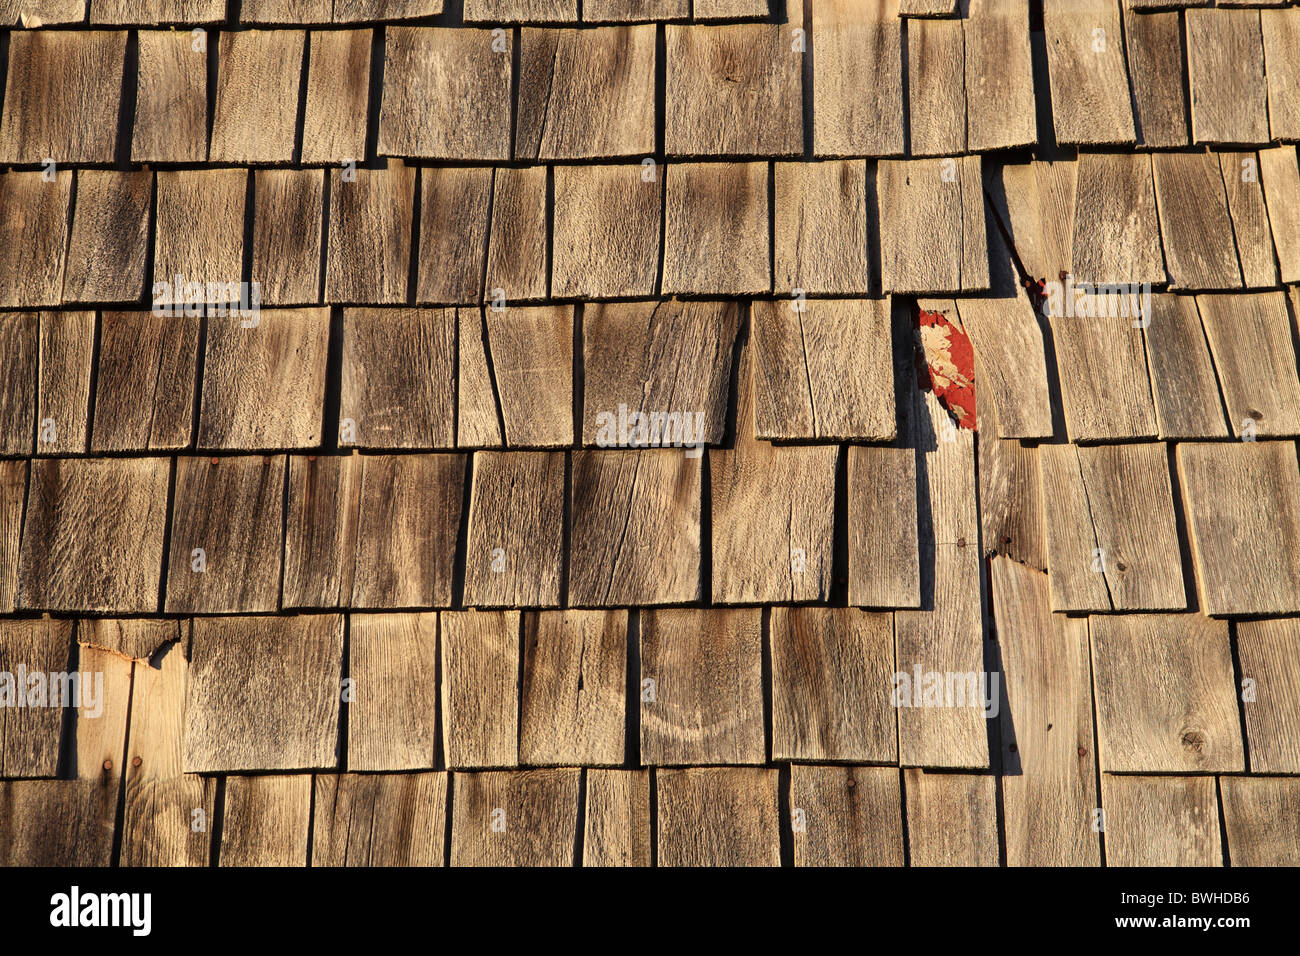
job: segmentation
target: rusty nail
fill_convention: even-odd
[[[103,763],[103,770],[107,771],[111,771],[113,765],[111,759],[106,759]]]
[[[270,456],[264,456],[264,464],[270,465],[271,461],[271,460]]]
[[[959,537],[956,543],[959,548],[964,548],[966,545],[966,539],[963,537]]]
[[[316,459],[316,455],[309,455],[308,457],[308,461],[313,463]]]
[[[1078,747],[1078,756],[1082,757],[1087,755],[1087,750],[1083,747]]]
[[[142,758],[138,755],[132,759],[132,766],[137,768],[142,765]]]
[[[218,463],[218,458],[214,457],[213,456],[210,460],[210,464],[215,467]]]

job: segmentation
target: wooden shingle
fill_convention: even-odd
[[[331,608],[347,606],[352,598],[363,459],[358,454],[342,456],[290,456],[289,465],[282,608]]]
[[[352,604],[355,608],[449,607],[452,601],[452,584],[457,532],[460,524],[465,468],[465,456],[444,454],[363,457]]]
[[[210,302],[229,303],[240,300],[246,195],[249,172],[242,169],[202,169],[194,170],[158,171],[156,178],[154,266],[153,306]],[[203,229],[195,229],[195,223],[203,223]]]
[[[1175,610],[1187,607],[1166,448],[1163,443],[1084,446],[1069,444],[1039,446],[1053,610],[1061,611]]]
[[[1158,425],[1158,436],[1162,439],[1198,438],[1220,438],[1228,435],[1218,383],[1195,297],[1162,294],[1153,296],[1151,314],[1144,330],[1151,385]]]
[[[1278,291],[1248,295],[1202,295],[1195,298],[1213,358],[1233,434],[1240,437],[1293,436],[1300,433],[1300,386],[1292,337],[1294,326],[1288,310],[1286,294]]]
[[[912,449],[853,446],[848,448],[848,518],[849,524],[848,579],[848,601],[852,606],[920,608],[920,574],[918,550],[917,483],[915,454]]]
[[[572,866],[575,860],[578,811],[582,771],[575,769],[543,769],[522,771],[454,774],[450,863],[454,866],[490,866],[539,867]]]
[[[262,311],[255,319],[242,319],[235,315],[208,318],[197,442],[200,448],[254,449],[311,447],[321,442],[329,332],[328,310],[322,309]]]
[[[1264,50],[1268,91],[1268,113],[1272,140],[1293,141],[1300,139],[1300,107],[1291,93],[1300,77],[1300,10],[1291,8],[1282,10],[1263,10],[1259,13]]]
[[[792,156],[803,152],[802,77],[803,53],[794,51],[790,26],[773,24],[736,24],[704,27],[671,25],[666,26],[666,108],[664,148],[667,154],[679,156]]]
[[[1138,14],[1127,4],[1123,16],[1128,67],[1133,89],[1137,139],[1143,147],[1161,148],[1185,146],[1189,142],[1184,95],[1183,40],[1180,16],[1177,11]]]
[[[1154,438],[1158,430],[1144,348],[1140,321],[1124,313],[1124,300],[1082,295],[1075,302],[1083,301],[1085,312],[1071,316],[1052,314],[1050,321],[1058,364],[1065,421],[1069,439],[1076,442]],[[1109,303],[1121,302],[1112,315]]]
[[[232,613],[269,612],[278,610],[281,569],[285,457],[242,456],[217,459],[182,457],[177,459],[165,612],[171,613]]]
[[[131,152],[132,162],[203,162],[207,154],[208,132],[207,107],[207,51],[188,31],[140,30],[135,115]]]
[[[437,615],[433,613],[415,614],[351,614],[349,621],[349,674],[354,690],[348,709],[348,769],[355,771],[389,771],[431,769],[434,763],[436,745],[437,673]]]
[[[503,445],[503,431],[496,385],[487,360],[487,327],[481,308],[456,309],[458,328],[457,370],[457,445],[462,448],[497,447]]]
[[[1026,565],[1043,571],[1047,566],[1046,530],[1044,526],[1038,448],[1014,439],[997,438],[996,409],[993,402],[981,401],[977,403],[977,430],[985,436],[977,443],[981,537],[984,553],[1005,554]],[[976,382],[981,378],[981,365],[976,357]]]
[[[214,112],[208,158],[212,163],[283,163],[292,161],[306,32],[299,30],[247,31],[221,32]]]
[[[869,288],[865,162],[844,160],[815,163],[779,163],[775,165],[775,255],[774,292],[798,295],[797,289],[808,294],[866,295]]]
[[[655,152],[655,27],[648,25],[585,30],[524,28],[521,32],[519,98],[514,154],[516,161],[605,158],[649,154]]]
[[[1083,152],[1078,162],[1071,257],[1073,274],[1077,281],[1106,284],[1133,283],[1163,284],[1166,277],[1160,249],[1160,234],[1151,158],[1146,154]]]
[[[24,461],[0,460],[0,614],[9,614],[14,611],[17,591],[18,571],[23,515],[28,476],[28,463]]]
[[[565,481],[565,455],[559,452],[503,452],[481,451],[474,455],[465,565],[464,598],[465,606],[494,607],[558,606],[561,602]]]
[[[191,439],[197,355],[201,320],[196,317],[159,317],[147,312],[105,312],[101,314],[98,364],[95,375],[94,418],[91,433],[91,451],[118,451],[173,450],[189,446]]]
[[[30,456],[34,448],[36,403],[39,369],[39,315],[35,312],[0,313],[0,362],[6,370],[7,387],[0,391],[0,455]]]
[[[1245,721],[1252,771],[1259,773],[1300,773],[1300,622],[1295,617],[1269,620],[1241,621],[1236,625],[1237,646],[1242,676],[1253,682],[1253,697],[1243,693]]]
[[[484,767],[514,767],[519,761],[520,611],[466,611],[441,613],[440,651],[442,663],[441,699],[443,744],[447,767],[454,769]]]
[[[652,861],[650,774],[648,770],[611,770],[593,769],[586,772],[587,783],[582,864],[587,867],[650,866]]]
[[[448,775],[444,773],[392,774],[348,774],[319,774],[315,778],[311,860],[312,867],[442,866],[444,859]]]
[[[254,215],[252,260],[250,282],[257,283],[261,302],[268,305],[309,305],[317,303],[320,297],[321,249],[323,231],[324,173],[318,170],[266,170],[254,171]]]
[[[573,415],[574,309],[570,306],[545,306],[486,313],[489,342],[507,445],[541,447],[569,446],[573,443]]]
[[[624,611],[547,611],[525,615],[519,753],[520,762],[531,765],[621,765],[625,757],[625,727],[628,614]]]
[[[1240,267],[1232,237],[1232,230],[1223,178],[1218,157],[1204,153],[1154,153],[1151,158],[1159,211],[1160,229],[1171,289],[1227,289],[1240,287],[1242,283]]]
[[[790,770],[790,807],[796,818],[802,813],[803,828],[792,827],[794,865],[798,867],[827,866],[902,866],[904,861],[899,774],[896,768],[811,766],[795,765]]]
[[[942,18],[953,17],[957,11],[958,5],[957,0],[898,0],[898,13],[899,17],[918,18]]]
[[[582,14],[583,21],[588,23],[684,20],[690,16],[690,0],[584,0]]]
[[[963,21],[967,147],[974,152],[1018,147],[1035,143],[1037,138],[1031,47],[1027,8],[1015,0],[972,0],[968,18]]]
[[[1103,773],[1101,788],[1108,865],[1124,867],[1141,866],[1190,867],[1221,866],[1222,860],[1215,783],[1211,777],[1124,776]]]
[[[1222,810],[1226,827],[1229,854],[1233,866],[1249,867],[1262,866],[1296,866],[1300,861],[1300,790],[1295,779],[1229,776],[1221,778]]]
[[[22,30],[11,34],[3,118],[0,122],[0,164],[44,164],[51,158],[58,164],[111,163],[114,159],[127,44],[127,31],[104,31]]]
[[[989,775],[932,773],[919,769],[906,769],[904,773],[905,802],[911,867],[953,866],[997,866],[999,855],[996,819],[996,779]]]
[[[493,190],[494,171],[486,168],[426,167],[421,170],[421,219],[419,232],[418,267],[416,300],[421,303],[469,304],[481,301],[484,285],[484,268],[489,226],[489,213]],[[559,220],[559,178],[557,174],[557,224]],[[557,226],[557,260],[560,242]]]
[[[1089,619],[1098,728],[1099,759],[1102,770],[1117,772],[1192,773],[1241,771],[1245,767],[1227,622],[1211,620],[1202,614],[1093,616]]]
[[[455,445],[456,394],[456,316],[453,310],[419,309],[345,309],[344,313],[339,445],[372,448],[449,448]]]
[[[0,866],[108,867],[112,861],[117,792],[117,785],[96,780],[0,780],[0,862]]]
[[[1300,611],[1300,478],[1294,442],[1261,442],[1177,445],[1178,470],[1202,612],[1210,615],[1295,613]],[[1223,547],[1225,540],[1237,543],[1231,548]]]
[[[800,608],[773,607],[770,619],[772,690],[772,759],[777,760],[893,763],[897,758],[896,714],[888,695],[894,669],[892,615],[847,608],[808,607]]]
[[[1194,140],[1198,143],[1269,143],[1268,88],[1264,73],[1264,50],[1259,11],[1255,10],[1188,10],[1185,14],[1191,118]]]
[[[770,291],[768,173],[765,163],[710,163],[674,165],[663,172],[666,177],[665,225],[662,279],[662,294],[758,294]]]
[[[901,25],[888,0],[817,0],[812,5],[813,82],[814,154],[818,156],[892,156],[904,153]]]
[[[182,636],[178,628],[180,622],[163,618],[85,618],[78,621],[77,643],[109,651],[124,658],[149,664],[156,669],[158,665],[151,660],[168,644],[178,641]]]
[[[336,24],[430,17],[443,13],[446,0],[334,0],[333,9],[333,20]],[[298,0],[298,2],[314,2],[314,0]]]
[[[625,449],[572,452],[569,605],[576,607],[640,605],[695,602],[703,595],[700,571],[701,458],[693,458],[676,449]]]
[[[157,610],[167,505],[169,466],[166,458],[127,459],[40,459],[32,462],[27,507],[18,570],[18,607],[31,609],[72,610],[145,614]]]
[[[958,316],[977,353],[983,375],[976,378],[980,381],[979,404],[990,401],[996,406],[997,434],[1004,438],[1044,438],[1052,435],[1051,409],[1042,330],[1029,299],[1021,292],[1013,299],[963,298],[956,300]]]
[[[45,674],[66,672],[70,669],[73,628],[73,621],[45,619],[0,621],[0,670],[6,677],[2,683],[4,707],[0,707],[0,773],[5,777],[53,777],[58,769],[63,708],[48,706],[48,688],[43,682],[35,684],[23,678],[22,674]]]
[[[89,406],[95,342],[95,314],[91,312],[44,312],[40,314],[39,360],[40,364],[37,395],[37,454],[81,453],[86,451],[89,426]]]
[[[765,756],[761,662],[761,612],[757,609],[708,610],[684,608],[641,612],[640,759],[649,765],[715,764],[761,764]]]
[[[965,84],[965,56],[963,21],[958,19],[919,21],[909,24],[908,35],[910,156],[916,157],[959,155],[967,150],[967,102]],[[1006,64],[999,64],[998,69],[1004,69]]]
[[[0,220],[0,308],[56,306],[62,302],[74,174],[69,170],[57,171],[54,183],[45,181],[41,171],[0,173],[0,209],[6,213]],[[5,112],[6,118],[14,111],[11,105]]]
[[[84,683],[79,707],[70,702],[71,732],[63,741],[64,772],[81,780],[100,783],[110,789],[116,802],[122,776],[121,756],[125,749],[133,663],[120,655],[100,648],[82,645],[78,650],[78,668],[85,677],[92,674],[96,690],[93,701]]]
[[[337,766],[338,729],[343,658],[344,621],[341,615],[304,615],[298,616],[195,618],[193,622],[184,730],[184,771],[213,772],[331,768]]]
[[[72,24],[84,21],[86,13],[86,0],[6,0],[7,7],[0,7],[0,14],[6,27],[17,23],[25,29],[37,29],[41,27],[59,24]]]
[[[333,31],[312,31],[310,35],[309,63],[301,146],[301,163],[345,163],[365,158],[369,86],[359,78],[369,76],[372,36],[370,30],[337,30]]]
[[[752,867],[780,866],[780,819],[777,771],[759,768],[690,768],[657,772],[658,865],[662,867],[701,866]]]
[[[1119,4],[1114,0],[1075,0],[1072,3],[1045,3],[1043,14],[1055,138],[1062,145],[1109,145],[1132,144],[1136,141]]]
[[[694,0],[693,5],[694,18],[698,21],[708,21],[765,18],[768,14],[768,9],[763,0]]]
[[[548,172],[545,166],[522,168],[498,168],[494,172],[489,243],[483,296],[499,308],[506,307],[517,301],[535,301],[547,298],[549,264],[548,257]]]
[[[332,303],[393,304],[406,302],[411,250],[411,239],[416,170],[394,160],[386,169],[357,169],[353,182],[343,180],[344,171],[336,169],[330,172],[330,219],[325,290],[325,300]]]
[[[607,298],[653,295],[659,266],[663,194],[663,180],[658,170],[638,165],[612,166],[558,166],[554,168],[553,236],[551,294],[556,297]]]
[[[1300,166],[1297,162],[1296,146],[1287,145],[1259,151],[1259,176],[1263,186],[1282,283],[1300,282]]]
[[[734,345],[740,322],[739,306],[733,302],[690,302],[666,301],[590,305],[585,308],[583,322],[583,416],[581,442],[586,445],[607,444],[618,439],[620,408],[625,408],[630,432],[637,430],[631,414],[663,414],[666,428],[669,414],[678,413],[685,430],[687,413],[693,415],[692,439],[711,445],[724,441]]]
[[[68,302],[135,302],[142,296],[145,283],[145,262],[149,244],[149,218],[153,176],[148,170],[126,173],[85,169],[78,172],[75,208],[63,285],[63,301]]]
[[[1238,256],[1246,288],[1272,287],[1278,284],[1278,270],[1265,195],[1260,179],[1259,158],[1255,153],[1240,153],[1220,152],[1218,154]],[[1300,188],[1300,176],[1295,184]]]
[[[830,599],[835,485],[839,448],[831,445],[779,447],[755,437],[755,350],[748,346],[741,355],[737,379],[737,433],[732,447],[709,449],[712,530],[713,603],[823,602]]]
[[[219,865],[230,867],[299,867],[307,865],[311,815],[312,777],[309,773],[292,775],[232,776],[226,780],[224,812],[222,821]]]
[[[464,18],[466,23],[510,23],[555,22],[572,23],[578,20],[579,5],[578,0],[464,0]]]
[[[884,291],[898,293],[936,293],[986,290],[989,286],[988,257],[980,156],[879,162],[877,185],[879,210],[882,280]]]
[[[378,153],[398,156],[467,161],[503,161],[509,159],[511,134],[511,33],[506,30],[498,39],[490,30],[446,29],[397,26],[386,29],[384,84],[378,136]]]
[[[95,0],[91,5],[91,24],[137,25],[207,23],[219,22],[224,18],[225,8],[220,0]]]
[[[1047,575],[1000,555],[992,560],[990,573],[993,603],[1006,690],[1005,709],[1001,710],[1002,792],[1008,865],[1015,866],[1096,866],[1100,863],[1098,838],[1087,825],[1097,801],[1087,622],[1080,619],[1052,613]]]
[[[1024,266],[1032,278],[1057,279],[1062,272],[1070,273],[1073,236],[1073,223],[1078,163],[1073,161],[1057,162],[1035,161],[1021,164],[1004,164],[1000,170],[1000,183],[1006,204],[1006,217],[1011,239]]]

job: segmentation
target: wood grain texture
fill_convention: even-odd
[[[63,285],[64,302],[133,302],[140,299],[145,287],[145,260],[149,245],[149,218],[154,176],[148,171],[126,172],[84,169],[78,172],[76,200]]]
[[[331,608],[347,606],[352,599],[363,460],[358,454],[338,456],[291,456],[289,460],[287,514],[285,525],[284,572],[281,604],[285,609],[308,607]]]
[[[0,864],[5,866],[80,867],[108,867],[112,861],[117,789],[114,783],[95,780],[0,780]]]
[[[1246,287],[1272,287],[1278,283],[1278,268],[1263,187],[1260,181],[1258,156],[1254,153],[1219,152],[1218,156],[1222,173],[1238,256]]]
[[[535,301],[547,298],[549,268],[548,249],[548,171],[544,165],[524,168],[498,168],[494,173],[490,235],[486,267],[486,281],[483,296],[499,307],[504,307],[516,301]]]
[[[1138,145],[1154,148],[1182,147],[1189,143],[1184,92],[1184,45],[1180,14],[1176,11],[1157,13],[1136,13],[1130,4],[1126,4],[1123,15],[1128,70],[1132,83]]]
[[[336,768],[343,654],[344,620],[338,614],[269,617],[200,617],[193,620],[185,715],[183,770],[188,773]]]
[[[647,765],[718,764],[762,764],[765,756],[761,662],[761,612],[757,609],[682,609],[642,611],[640,638],[641,681],[640,696],[640,759]],[[661,774],[660,813],[661,841],[665,828]],[[659,863],[665,863],[661,844]]]
[[[363,457],[352,604],[354,608],[416,608],[451,606],[453,569],[462,504],[466,457],[452,453]]]
[[[735,24],[707,27],[666,25],[666,82],[665,153],[677,156],[794,156],[802,152],[803,130],[802,93],[802,52],[793,52],[789,26],[772,24]]]
[[[889,305],[888,299],[805,301],[803,312],[795,312],[789,302],[759,301],[751,305],[751,328],[755,383],[755,415],[752,434],[766,440],[799,439],[889,441],[897,434]],[[747,421],[739,430],[750,428]]]
[[[1268,110],[1271,138],[1276,141],[1294,141],[1300,138],[1300,107],[1291,93],[1300,79],[1300,11],[1293,9],[1261,10],[1259,14],[1265,60],[1268,95]]]
[[[1004,709],[1000,710],[1001,738],[1002,794],[1007,860],[1010,866],[1099,866],[1099,841],[1089,826],[1097,802],[1088,634],[1086,621],[1052,613],[1046,574],[999,555],[990,562],[991,591],[1005,682]]]
[[[25,682],[20,675],[49,674],[69,671],[72,662],[73,622],[44,618],[35,620],[8,620],[0,622],[0,672],[5,673],[4,688],[5,707],[0,708],[0,772],[5,777],[53,777],[58,770],[63,710],[59,707],[39,706],[44,695],[48,704],[48,686],[44,681],[33,686],[29,676]]]
[[[619,408],[626,405],[629,424],[633,412],[642,415],[664,414],[679,414],[685,428],[685,414],[694,414],[694,439],[719,445],[725,438],[734,346],[741,319],[739,307],[735,302],[684,302],[677,300],[652,302],[593,304],[585,307],[583,317],[583,403],[582,444],[603,444],[618,438]]]
[[[1136,140],[1119,4],[1111,0],[1077,0],[1070,3],[1049,3],[1044,6],[1044,26],[1055,138],[1062,145],[1112,145],[1133,144]]]
[[[188,626],[183,633],[178,628],[179,622],[162,618],[85,618],[77,622],[77,643],[109,651],[129,660],[134,660],[150,666],[155,670],[161,665],[153,659],[168,645],[188,636]],[[174,661],[169,667],[177,666]]]
[[[198,432],[199,448],[261,449],[313,447],[321,442],[329,337],[329,312],[324,308],[268,310],[249,320],[233,315],[208,317]]]
[[[132,459],[40,459],[32,462],[18,573],[18,608],[150,614],[158,609],[169,469],[167,458]]]
[[[63,741],[64,774],[89,782],[97,782],[112,788],[115,798],[122,779],[121,755],[125,752],[129,703],[132,681],[133,663],[120,655],[97,647],[81,646],[78,650],[78,668],[86,675],[92,675],[97,688],[102,688],[102,699],[91,702],[84,687],[80,706],[70,701],[71,731]]]
[[[775,163],[775,292],[796,294],[794,289],[809,294],[866,295],[870,285],[867,242],[866,162],[845,160],[814,163]]]
[[[183,306],[197,302],[233,303],[240,298],[238,285],[242,278],[243,245],[248,171],[241,169],[198,169],[157,172],[156,177],[154,263],[152,298],[155,307],[169,305]],[[204,224],[204,229],[194,229],[196,221]]]
[[[899,0],[898,7],[899,16],[912,18],[947,17],[952,17],[956,14],[958,6],[957,0]]]
[[[299,867],[307,865],[311,816],[312,776],[308,774],[265,776],[234,776],[227,778],[219,862],[223,867]]]
[[[85,453],[88,444],[90,391],[94,360],[96,325],[95,312],[43,312],[40,317],[38,389],[37,394],[37,454]]]
[[[410,19],[436,16],[444,11],[445,0],[334,0],[333,19],[335,23],[369,22],[390,19]]]
[[[812,4],[813,82],[814,154],[818,156],[892,156],[904,153],[902,62],[901,25],[889,0],[819,0]]]
[[[1047,569],[1047,545],[1037,447],[1014,440],[994,437],[998,430],[996,411],[993,402],[978,402],[977,407],[977,429],[986,436],[978,442],[977,465],[982,548],[985,554],[1004,554],[1021,563],[1040,570]],[[982,377],[981,367],[977,356],[976,381]]]
[[[57,171],[54,183],[43,181],[41,172],[10,172],[0,175],[0,209],[7,210],[0,222],[0,308],[56,306],[62,302],[69,234],[68,225],[72,199],[73,172]]]
[[[1062,272],[1070,273],[1071,265],[1078,163],[1071,161],[1044,162],[1035,161],[1021,164],[1004,164],[1000,170],[1000,184],[1007,209],[1003,219],[1009,227],[1011,240],[1025,268],[1033,278],[1057,279]]]
[[[456,404],[456,317],[453,310],[419,309],[345,309],[343,327],[343,352],[339,444],[381,449],[398,448],[416,449],[447,448],[455,446]]]
[[[0,455],[28,456],[33,452],[36,426],[36,403],[39,369],[39,347],[40,337],[39,314],[35,312],[0,313],[0,361],[4,365],[9,386],[0,391]]]
[[[845,767],[793,765],[790,778],[790,803],[793,820],[802,813],[803,829],[793,825],[793,862],[796,867],[902,866],[904,862],[899,771],[889,767]]]
[[[834,446],[779,447],[755,437],[754,349],[743,350],[737,380],[737,433],[732,447],[709,449],[710,480],[709,491],[712,520],[712,596],[714,603],[822,602],[830,599],[835,481],[840,449]]]
[[[921,20],[908,24],[910,155],[915,157],[959,155],[967,149],[967,101],[965,85],[965,53],[963,21],[957,19]]]
[[[898,607],[917,608],[921,607],[917,507],[917,476],[915,451],[907,448],[885,448],[853,445],[848,448],[848,482],[849,564],[849,604],[866,607]]]
[[[1053,610],[1061,611],[1178,610],[1187,607],[1166,447],[1162,442],[1114,445],[1080,446],[1069,444],[1039,446],[1039,450]]]
[[[1227,776],[1221,779],[1222,809],[1226,827],[1229,854],[1233,866],[1295,866],[1300,859],[1300,789],[1294,779]]]
[[[806,607],[800,608],[773,607],[770,619],[772,690],[772,760],[891,763],[897,760],[897,715],[888,698],[894,672],[892,615],[847,608]]]
[[[493,170],[484,168],[426,167],[421,170],[421,213],[416,300],[422,303],[470,304],[480,301],[484,285],[484,268],[493,185]]]
[[[386,30],[384,86],[379,123],[378,146],[379,154],[436,159],[488,162],[508,160],[510,152],[511,122],[511,74],[512,40],[509,30],[495,51],[491,30],[432,30],[416,27],[397,26]]]
[[[653,295],[660,259],[663,188],[660,173],[647,167],[625,165],[617,166],[558,166],[554,168],[553,242],[551,272],[551,294],[556,297],[605,298]]]
[[[1232,431],[1237,436],[1293,436],[1300,433],[1300,386],[1292,337],[1294,326],[1288,310],[1286,293],[1274,292],[1249,295],[1201,295],[1196,299],[1224,398]]]
[[[448,775],[444,773],[392,774],[350,774],[316,774],[314,788],[311,866],[316,867],[427,867],[443,865],[447,814]]]
[[[520,611],[465,611],[440,614],[442,673],[441,696],[443,744],[447,767],[454,769],[482,767],[513,767],[519,764]]]
[[[349,619],[349,674],[353,689],[348,715],[347,768],[353,771],[388,771],[432,769],[436,746],[437,664],[438,621],[435,613],[415,614],[352,614]]]
[[[701,599],[700,544],[701,460],[670,449],[573,451],[572,455],[569,605],[576,607],[644,605],[692,602]]]
[[[665,170],[666,184],[664,251],[662,278],[663,295],[694,294],[739,295],[765,293],[771,289],[769,254],[768,172],[765,164],[753,163],[678,164]]]
[[[1300,481],[1294,442],[1242,442],[1230,444],[1179,444],[1177,450],[1177,463],[1202,612],[1211,615],[1296,613],[1300,607]],[[1236,543],[1231,549],[1222,547],[1225,540]]]
[[[331,164],[362,160],[366,155],[365,140],[367,125],[369,86],[357,78],[369,76],[372,39],[371,30],[339,30],[335,31],[312,31],[310,37],[309,62],[301,145],[301,162]]]
[[[1253,698],[1248,700],[1243,688],[1245,722],[1252,771],[1258,773],[1300,773],[1300,652],[1300,622],[1293,618],[1238,622],[1236,627],[1237,649],[1243,678],[1253,682]]]
[[[689,768],[677,770],[664,770],[657,772],[658,820],[658,865],[662,867],[702,866],[775,867],[780,865],[778,789],[777,771],[758,768]]]
[[[525,614],[519,756],[522,763],[538,766],[557,765],[614,766],[624,763],[628,614],[624,611],[544,611]]]
[[[962,325],[977,352],[983,374],[980,378],[980,401],[991,401],[996,407],[997,434],[1003,438],[1043,438],[1052,436],[1051,408],[1042,329],[1027,295],[1019,294],[1013,299],[964,298],[956,300],[957,311]]]
[[[1195,297],[1160,294],[1152,297],[1152,313],[1144,331],[1150,378],[1158,425],[1158,436],[1162,439],[1219,438],[1228,436],[1219,386]]]
[[[690,16],[690,0],[584,0],[582,18],[586,23],[684,20]]]
[[[563,556],[563,519],[565,491],[565,455],[559,452],[514,453],[481,451],[474,455],[472,487],[468,521],[464,591],[464,605],[480,607],[525,607],[560,605]]]
[[[416,169],[395,161],[384,169],[357,169],[353,182],[344,182],[342,169],[330,172],[330,219],[325,287],[325,300],[332,303],[395,304],[407,301],[407,286],[411,252],[411,236]]]
[[[1075,442],[1153,438],[1157,433],[1157,424],[1141,330],[1134,327],[1135,319],[1123,314],[1124,308],[1117,306],[1113,315],[1105,298],[1085,295],[1084,313],[1072,316],[1052,315],[1050,321],[1057,359],[1066,427],[1069,439]]]
[[[462,448],[485,447],[500,447],[503,442],[496,385],[487,361],[487,327],[481,308],[456,309],[458,326],[457,375],[457,445]]]
[[[194,49],[193,37],[186,31],[140,30],[135,115],[131,152],[132,162],[203,162],[207,154],[208,127],[207,112],[207,57],[204,51]]]
[[[1160,229],[1171,289],[1228,289],[1241,287],[1242,278],[1234,244],[1225,190],[1218,158],[1208,153],[1154,153],[1151,158],[1160,222]]]
[[[42,164],[52,157],[58,164],[111,163],[114,159],[127,44],[127,31],[52,31],[24,30],[13,33],[9,49],[4,115],[0,123],[0,164]]]
[[[1259,10],[1186,10],[1185,17],[1192,131],[1196,143],[1269,143],[1268,88],[1264,73],[1264,51]]]
[[[1258,154],[1260,166],[1259,176],[1262,183],[1282,281],[1288,283],[1300,281],[1300,167],[1297,163],[1296,147],[1281,146],[1270,149],[1261,149]]]
[[[611,770],[593,769],[586,772],[585,824],[582,865],[588,867],[649,867],[652,861],[650,770]]]
[[[165,23],[210,23],[222,21],[225,11],[220,0],[97,0],[91,5],[91,24],[149,25]]]
[[[578,0],[466,0],[464,7],[465,22],[507,23],[558,22],[571,23],[578,20],[579,5]]]
[[[14,461],[0,460],[0,614],[11,614],[14,610],[17,593],[18,569],[24,508],[28,476],[28,463],[24,461]]]
[[[743,19],[756,19],[766,17],[769,13],[762,0],[695,0],[693,7],[694,16],[697,21]]]
[[[1160,250],[1160,233],[1152,171],[1152,159],[1146,154],[1102,153],[1084,152],[1079,158],[1073,223],[1072,266],[1076,281],[1105,284],[1128,283],[1164,283],[1166,276]]]
[[[973,152],[1013,148],[1036,142],[1035,103],[1028,10],[1014,0],[972,0],[968,18],[963,21],[967,147]]]
[[[573,444],[574,310],[572,306],[545,306],[486,313],[489,343],[504,425],[506,444],[512,446],[561,447]]]
[[[1243,771],[1243,750],[1227,624],[1198,614],[1094,616],[1089,619],[1097,715],[1099,758],[1102,769],[1109,772],[1199,773]]]
[[[1207,777],[1120,776],[1104,773],[1101,777],[1102,807],[1105,813],[1105,836],[1108,865],[1124,867],[1143,866],[1207,867],[1222,865],[1222,856],[1214,778]]]
[[[571,866],[575,861],[578,811],[582,771],[578,769],[541,769],[522,771],[455,774],[453,781],[451,852],[450,862],[453,867],[472,866],[550,867]]]
[[[295,132],[306,32],[299,30],[253,31],[221,32],[213,121],[207,160],[214,163],[284,163],[293,160]]]
[[[524,28],[521,32],[520,51],[519,98],[514,154],[516,161],[584,159],[647,155],[655,152],[655,27],[648,25],[599,28],[589,30]]]
[[[996,780],[988,775],[932,773],[918,769],[903,770],[911,865],[924,867],[943,866],[997,866],[999,857],[995,800]]]
[[[936,293],[985,290],[989,285],[987,245],[980,156],[900,161],[886,160],[879,162],[877,184],[879,206],[882,282],[887,293]]]
[[[324,174],[317,170],[255,170],[254,189],[255,200],[251,281],[258,283],[261,302],[270,305],[309,305],[319,302],[323,230]]]

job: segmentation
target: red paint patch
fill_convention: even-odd
[[[976,429],[974,359],[973,348],[968,336],[960,326],[954,324],[942,313],[919,309],[919,335],[932,389],[959,426],[972,430]]]

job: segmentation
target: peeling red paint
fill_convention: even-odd
[[[974,357],[972,344],[964,329],[950,321],[943,313],[918,309],[919,336],[931,387],[942,404],[953,417],[958,426],[972,430],[976,429]]]

